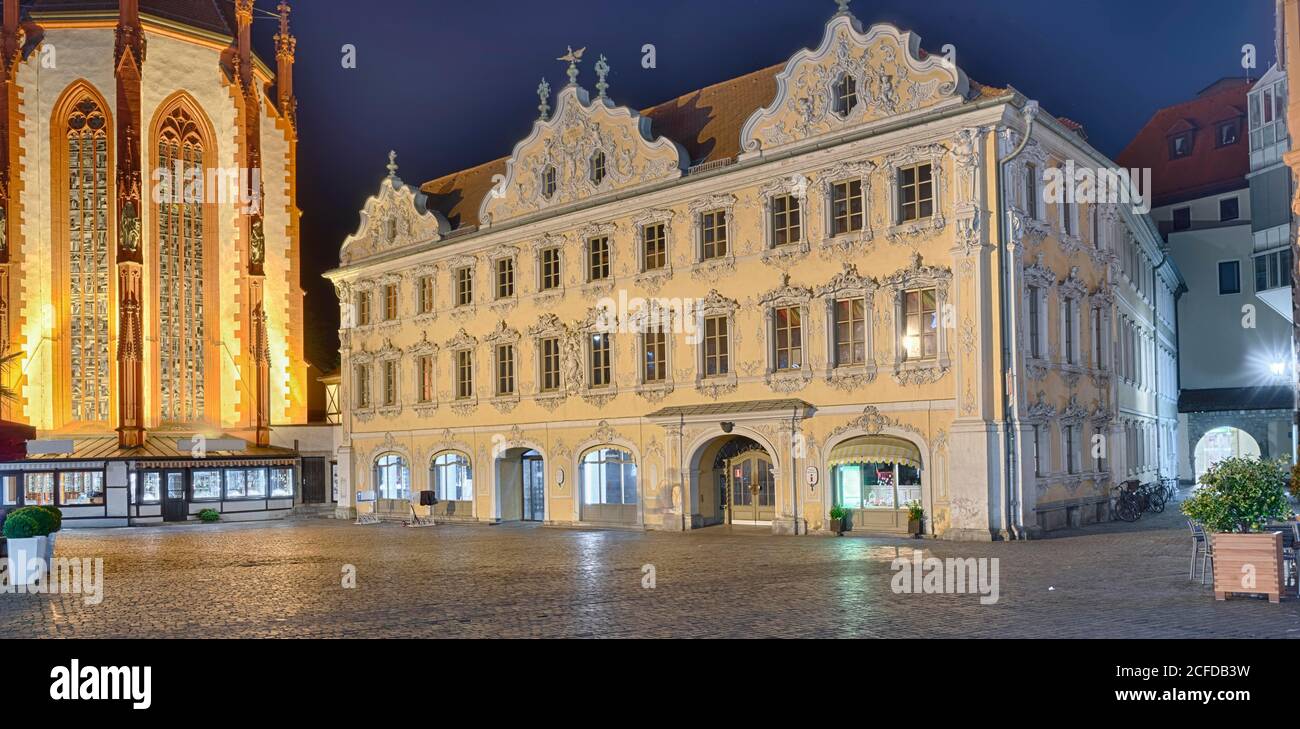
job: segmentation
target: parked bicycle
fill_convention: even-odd
[[[1116,518],[1126,522],[1136,522],[1148,507],[1148,496],[1136,481],[1126,481],[1112,488],[1115,494],[1112,506],[1112,512]]]

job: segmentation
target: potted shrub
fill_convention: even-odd
[[[212,523],[220,520],[220,513],[214,509],[210,508],[205,508],[200,511],[197,516],[200,521],[207,523]]]
[[[848,510],[841,506],[836,505],[831,508],[829,512],[829,530],[837,536],[842,535],[848,515]]]
[[[61,510],[56,507],[48,505],[34,505],[20,508],[8,513],[11,516],[17,514],[33,519],[36,523],[40,532],[45,535],[43,556],[48,563],[52,562],[55,548],[55,535],[61,528],[62,517]]]
[[[53,521],[48,514],[43,519],[35,506],[10,512],[7,516],[2,529],[7,540],[9,581],[14,585],[30,585],[43,577],[48,567],[48,539]]]
[[[908,533],[915,537],[919,538],[922,533],[924,513],[919,501],[914,501],[907,504],[908,516]]]
[[[1282,536],[1280,532],[1263,532],[1268,523],[1287,520],[1292,515],[1285,495],[1289,479],[1284,462],[1237,457],[1220,461],[1203,474],[1198,482],[1203,486],[1182,504],[1183,513],[1203,525],[1212,540],[1215,599],[1225,599],[1230,592],[1266,594],[1272,603],[1280,601],[1285,575],[1282,563]]]

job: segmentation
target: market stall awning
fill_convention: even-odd
[[[887,436],[862,436],[839,444],[832,449],[828,462],[829,466],[860,464],[873,464],[880,463],[906,465],[921,469],[922,464],[920,451],[911,443],[903,439]]]

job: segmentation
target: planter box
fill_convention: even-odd
[[[7,540],[9,581],[13,585],[29,585],[44,576],[49,564],[47,560],[48,540],[46,536]],[[35,564],[31,564],[31,560],[38,560]]]
[[[1223,600],[1231,593],[1250,593],[1267,595],[1270,602],[1279,603],[1285,579],[1282,556],[1282,534],[1277,532],[1257,534],[1212,533],[1214,592],[1217,600]]]
[[[843,520],[832,518],[828,520],[828,527],[831,532],[837,536],[843,535],[844,527]]]
[[[914,536],[920,536],[922,532],[922,520],[918,520],[908,519],[908,533]]]

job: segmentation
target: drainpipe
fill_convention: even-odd
[[[795,438],[798,410],[796,406],[792,411],[790,437],[790,474],[792,486],[792,495],[791,508],[793,531],[794,535],[799,535],[798,514],[798,504],[799,482],[795,462]]]
[[[1020,505],[1021,484],[1015,455],[1017,435],[1014,425],[1017,421],[1015,399],[1011,383],[1015,381],[1014,372],[1013,348],[1008,337],[1013,328],[1010,321],[1010,309],[1015,296],[1012,286],[1014,278],[1007,259],[1006,238],[1009,227],[1006,212],[1006,165],[1021,153],[1028,144],[1039,108],[1037,102],[1029,100],[1021,110],[1025,125],[1025,131],[1019,145],[1005,157],[998,159],[996,192],[998,214],[1003,216],[1001,223],[1003,245],[999,257],[999,273],[1002,280],[999,325],[1002,344],[1004,392],[1003,403],[1003,431],[1005,443],[1006,493],[1006,531],[1010,539],[1022,540],[1026,537],[1017,515]]]

